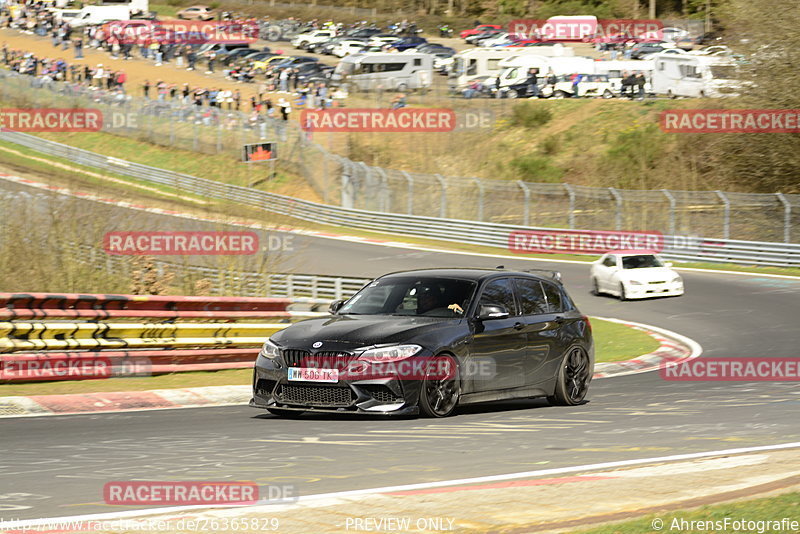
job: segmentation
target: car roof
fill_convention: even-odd
[[[531,277],[547,281],[559,281],[555,276],[557,271],[543,271],[541,272],[552,273],[553,276],[542,275],[526,271],[506,270],[502,268],[491,269],[487,268],[431,268],[423,269],[400,271],[386,274],[380,277],[382,279],[386,278],[403,277],[411,275],[420,277],[441,278],[448,278],[472,280],[478,282],[486,279],[513,276]]]
[[[656,251],[645,249],[637,250],[631,249],[629,250],[617,250],[611,251],[606,254],[610,255],[627,256],[642,255],[657,255]]]

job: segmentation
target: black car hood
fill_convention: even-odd
[[[327,317],[306,320],[297,323],[275,334],[271,338],[275,343],[284,348],[311,349],[314,342],[322,342],[322,347],[312,347],[320,351],[329,350],[352,350],[356,348],[391,343],[416,343],[429,334],[444,329],[451,328],[460,324],[461,319],[452,319],[421,317],[380,316],[335,315]]]

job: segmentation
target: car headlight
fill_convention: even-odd
[[[418,353],[422,348],[421,346],[412,344],[400,345],[369,349],[359,356],[358,360],[389,362],[402,360],[410,357]]]
[[[279,357],[280,353],[280,349],[273,343],[269,340],[267,340],[262,347],[261,352],[260,350],[259,355],[269,359],[275,359]]]
[[[682,283],[682,278],[680,276],[676,276],[672,281],[672,283]]]
[[[628,282],[632,285],[642,285],[643,283],[639,281],[635,280],[631,280]]]

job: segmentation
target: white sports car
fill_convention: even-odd
[[[664,262],[656,254],[641,252],[614,251],[606,254],[592,264],[591,269],[591,281],[595,295],[605,293],[617,296],[622,300],[645,298],[659,296],[678,296],[683,295],[684,291],[683,281],[680,275],[671,268],[673,264]]]

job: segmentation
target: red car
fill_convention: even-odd
[[[463,40],[472,35],[475,35],[484,31],[492,29],[502,30],[502,26],[498,25],[482,24],[473,29],[465,30],[460,32],[460,36]]]

